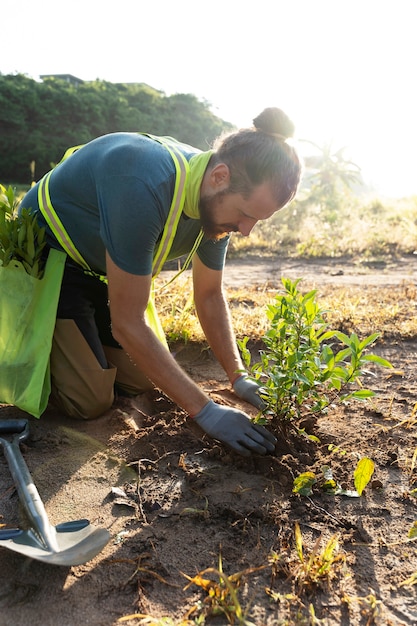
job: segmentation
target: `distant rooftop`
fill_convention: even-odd
[[[48,74],[44,75],[40,75],[40,79],[51,78],[64,81],[72,85],[77,86],[78,86],[84,83],[85,82],[81,79],[76,77],[70,74]]]

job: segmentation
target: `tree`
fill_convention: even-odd
[[[142,83],[129,84],[100,81],[85,82],[77,86],[58,78],[48,77],[40,83],[21,74],[4,76],[0,73],[0,182],[30,184],[32,180],[31,166],[34,162],[36,180],[43,176],[51,167],[61,159],[67,148],[87,142],[98,136],[116,131],[147,132],[157,135],[171,135],[204,151],[223,130],[232,130],[232,126],[212,114],[207,103],[199,101],[193,94],[178,94],[168,97],[162,92]]]
[[[359,166],[350,160],[344,159],[345,146],[334,152],[330,142],[320,146],[312,141],[305,141],[317,150],[318,154],[305,157],[306,174],[304,182],[305,186],[305,194],[302,202],[305,204],[318,206],[326,221],[333,222],[337,217],[337,212],[341,205],[346,200],[346,195],[354,185],[362,182]]]

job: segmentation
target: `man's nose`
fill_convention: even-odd
[[[257,222],[258,221],[252,218],[244,218],[240,220],[238,225],[239,231],[243,236],[249,236],[249,235],[256,224]]]

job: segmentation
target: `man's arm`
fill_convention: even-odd
[[[194,295],[197,312],[206,337],[218,360],[227,374],[237,396],[253,405],[259,410],[263,409],[265,405],[259,394],[260,386],[246,374],[238,349],[232,326],[230,311],[222,287],[222,272],[211,270],[204,265],[196,256],[193,265]]]
[[[112,322],[112,332],[114,337],[121,345],[144,375],[148,377],[154,385],[161,389],[176,403],[191,415],[196,415],[209,402],[209,398],[198,385],[191,380],[161,343],[146,322],[145,313],[150,294],[151,284],[151,277],[132,275],[122,270],[114,264],[108,253],[106,259],[110,311]]]
[[[214,403],[197,384],[189,378],[147,324],[145,314],[151,287],[151,276],[138,276],[127,273],[117,267],[107,254],[107,273],[109,297],[113,336],[123,347],[143,374],[193,417],[198,425],[212,437],[225,443],[241,454],[247,456],[254,452],[261,454],[274,451],[276,439],[262,427],[252,424],[248,415],[240,411]]]
[[[208,342],[216,357],[225,371],[231,383],[238,377],[238,370],[244,369],[242,361],[237,347],[232,325],[229,307],[225,297],[222,285],[222,271],[211,270],[195,255],[193,262],[194,299],[197,313],[203,330]]]

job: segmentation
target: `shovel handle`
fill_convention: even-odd
[[[14,432],[15,436],[11,442],[4,438],[0,437],[0,442],[16,487],[18,492],[19,498],[27,513],[30,521],[45,545],[50,549],[57,550],[57,544],[42,501],[19,447],[19,443],[28,437],[29,427],[27,420],[8,420],[0,422],[0,433],[5,434],[10,434]]]
[[[29,424],[27,419],[13,419],[9,420],[0,420],[0,445],[2,442],[1,435],[18,435],[14,438],[20,442],[26,440],[29,434]]]

